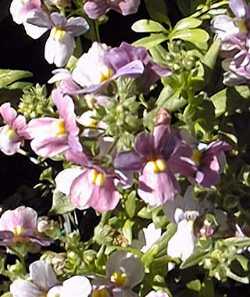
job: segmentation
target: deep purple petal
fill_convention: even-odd
[[[117,155],[114,161],[114,164],[115,168],[122,170],[129,171],[136,171],[141,169],[143,165],[143,160],[141,156],[134,151],[129,151],[131,152],[122,152]]]
[[[136,136],[135,145],[135,151],[145,157],[154,155],[155,152],[154,147],[154,136],[151,134],[146,133],[142,132]]]

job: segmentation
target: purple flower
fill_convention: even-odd
[[[115,160],[115,165],[118,169],[126,171],[139,171],[139,185],[138,194],[143,200],[153,206],[163,205],[167,200],[173,200],[179,190],[179,186],[175,177],[175,172],[187,176],[192,176],[196,170],[193,162],[191,159],[192,152],[191,147],[186,144],[179,136],[176,132],[171,129],[169,125],[165,124],[159,124],[154,129],[153,134],[141,133],[136,137],[134,150],[130,152],[123,152],[118,155]]]
[[[235,17],[233,18],[230,17],[226,15],[222,15],[216,16],[213,20],[212,25],[215,32],[218,36],[220,38],[223,40],[227,39],[236,34],[243,34],[248,32],[250,27],[250,6],[243,0],[230,0],[229,5]]]
[[[138,77],[141,86],[143,86],[143,90],[148,91],[148,88],[161,77],[167,76],[171,74],[170,70],[153,62],[146,49],[142,47],[135,47],[124,42],[118,48],[110,48],[104,44],[94,42],[88,52],[88,53],[82,55],[77,64],[72,74],[73,80],[83,87],[82,93],[87,93],[96,92],[103,88],[111,81],[123,76]]]
[[[162,77],[170,76],[171,72],[168,68],[161,66],[153,62],[146,49],[142,47],[135,47],[123,41],[120,46],[109,50],[105,56],[105,62],[108,67],[113,70],[114,73],[119,73],[120,70],[134,61],[139,61],[144,65],[144,70],[142,74],[139,78],[141,86],[143,86],[143,91],[147,91],[152,84]]]
[[[140,4],[140,0],[88,0],[84,5],[84,10],[88,16],[89,17],[93,19],[96,19],[101,16],[108,12],[110,10],[114,10],[121,14],[125,16],[127,15],[136,13]]]
[[[223,42],[222,47],[222,56],[225,58],[222,63],[223,68],[226,72],[224,74],[224,78],[223,82],[227,85],[231,86],[240,84],[244,84],[249,83],[250,77],[250,56],[249,52],[250,44],[250,34],[245,35],[239,34],[231,37]]]
[[[44,12],[37,10],[33,10],[29,15],[27,19],[27,23],[31,24],[39,28],[45,28],[47,32],[47,30],[51,30],[50,35],[46,43],[45,48],[45,58],[50,64],[54,63],[57,67],[61,67],[65,65],[69,59],[72,54],[75,47],[75,43],[74,38],[86,32],[89,28],[89,27],[85,19],[81,17],[71,17],[68,19],[56,12],[52,13],[50,16]]]
[[[76,116],[74,112],[74,104],[72,99],[68,96],[62,94],[60,90],[53,90],[52,93],[52,99],[58,110],[59,118],[55,118],[47,117],[36,119],[31,120],[28,125],[28,130],[32,139],[31,146],[35,153],[44,157],[53,157],[61,153],[65,153],[67,158],[73,152],[82,152],[82,147],[80,143],[78,138],[79,130],[76,123]]]
[[[0,237],[2,241],[0,244],[9,246],[18,242],[25,242],[27,241],[46,246],[51,244],[51,242],[40,235],[37,230],[37,215],[36,211],[28,207],[20,206],[18,208],[4,212],[0,219]]]
[[[215,141],[210,143],[206,149],[200,151],[195,149],[193,153],[193,159],[197,165],[197,170],[195,176],[195,181],[199,184],[205,187],[210,187],[217,184],[220,179],[220,172],[221,170],[220,159],[226,151],[230,150],[231,146],[227,143],[223,141]]]
[[[5,103],[0,106],[0,115],[2,116],[3,120],[6,125],[2,127],[0,127],[0,149],[4,154],[8,155],[12,155],[16,153],[20,148],[20,147],[24,140],[29,138],[29,135],[27,131],[27,127],[25,118],[21,115],[17,115],[17,113],[10,105],[10,103]]]
[[[229,0],[229,6],[236,17],[232,18],[226,15],[221,15],[214,18],[212,25],[215,32],[220,39],[222,39],[222,46],[221,44],[222,55],[225,59],[222,65],[225,71],[224,78],[223,82],[227,85],[231,86],[241,84],[248,83],[250,78],[250,58],[249,51],[250,37],[249,33],[250,29],[250,6],[243,0]]]

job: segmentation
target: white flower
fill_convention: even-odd
[[[148,251],[153,245],[156,241],[160,239],[161,235],[161,229],[159,228],[155,228],[155,227],[154,223],[152,223],[148,225],[147,228],[143,228],[143,232],[140,231],[139,234],[139,242],[143,244],[141,251],[144,253]]]
[[[10,287],[10,291],[13,297],[37,297],[46,296],[51,297],[56,296],[48,293],[52,288],[59,285],[59,281],[58,281],[54,272],[50,264],[44,261],[38,260],[40,261],[33,262],[30,266],[30,275],[31,281],[19,279],[13,282]]]
[[[92,288],[92,287],[88,279],[84,276],[74,276],[63,282],[63,287],[62,285],[61,293],[60,297],[71,297],[69,296],[76,297],[86,297],[90,295]]]
[[[170,240],[169,239],[167,250],[167,254],[172,257],[180,258],[183,262],[184,261],[190,256],[191,256],[194,250],[196,241],[196,237],[194,236],[193,229],[193,221],[184,219],[178,223],[176,232]]]
[[[88,87],[99,84],[106,80],[112,76],[111,69],[108,68],[105,63],[104,60],[105,53],[108,51],[109,47],[105,44],[94,42],[87,53],[83,54],[78,61],[75,69],[74,69],[72,74],[73,80],[83,87]]]
[[[73,168],[69,168],[62,171],[57,175],[55,179],[56,187],[55,191],[57,191],[61,192],[67,196],[69,195],[71,186],[75,178],[79,176],[82,172],[82,169],[79,167],[75,167]]]

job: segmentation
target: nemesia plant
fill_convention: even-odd
[[[1,184],[0,215],[0,296],[5,297],[141,297],[179,297],[183,296],[206,297],[229,297],[249,295],[250,208],[249,199],[250,186],[249,131],[250,124],[249,53],[249,3],[244,0],[182,0],[174,1],[122,0],[12,0],[9,9],[10,16],[16,24],[24,27],[23,33],[31,37],[30,44],[42,36],[45,41],[44,60],[49,63],[45,79],[41,78],[40,85],[33,81],[41,76],[40,68],[31,80],[32,73],[26,70],[0,69],[0,168]]]

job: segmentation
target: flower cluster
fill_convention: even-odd
[[[196,1],[191,6],[176,0],[176,16],[184,15],[173,26],[168,1],[136,0],[12,0],[9,11],[15,23],[23,25],[27,35],[34,39],[47,36],[44,55],[46,61],[55,67],[44,85],[19,80],[28,78],[32,75],[28,71],[0,69],[1,104],[0,109],[0,153],[16,160],[18,153],[36,173],[3,193],[0,200],[0,249],[0,295],[16,297],[122,297],[219,296],[231,286],[250,283],[249,271],[250,221],[249,212],[250,170],[248,154],[250,150],[247,128],[250,124],[249,83],[250,79],[249,54],[250,6],[243,0]],[[117,42],[107,42],[102,34],[113,15],[120,19],[135,13],[143,18],[133,24],[131,29],[137,33],[144,33],[144,37],[136,41],[120,40],[116,31]],[[0,171],[1,179],[21,178],[11,169],[11,178],[7,166]],[[220,53],[223,60],[221,69],[216,62]],[[5,164],[7,157],[0,155],[0,163]],[[218,76],[225,70],[223,82]],[[228,277],[235,282],[226,283]]]
[[[224,84],[231,85],[248,83],[250,78],[249,67],[250,60],[249,59],[249,26],[250,22],[249,5],[243,0],[238,1],[236,0],[230,0],[229,3],[232,13],[233,11],[234,16],[232,17],[225,15],[220,15],[214,18],[212,26],[215,32],[222,41],[222,55],[224,59],[223,63],[223,67],[226,71],[224,78]]]

